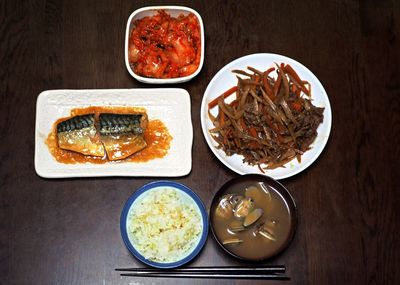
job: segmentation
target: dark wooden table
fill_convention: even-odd
[[[201,131],[199,111],[203,94],[209,82],[219,69],[234,59],[249,54],[263,52],[282,54],[300,61],[317,75],[328,93],[332,107],[333,123],[329,142],[319,159],[305,171],[281,182],[290,190],[298,205],[299,219],[298,229],[290,248],[266,264],[285,264],[291,280],[285,284],[398,284],[400,280],[400,205],[399,162],[400,154],[400,1],[393,1],[125,1],[58,1],[52,0],[13,1],[0,1],[0,284],[184,284],[190,280],[122,278],[114,271],[115,267],[142,266],[128,251],[122,241],[119,229],[119,216],[125,200],[139,187],[158,178],[119,178],[43,179],[36,175],[34,168],[34,139],[36,98],[41,91],[49,89],[147,88],[154,86],[139,83],[130,76],[124,65],[124,41],[126,20],[133,11],[142,6],[162,4],[178,4],[192,7],[201,14],[205,26],[206,50],[204,66],[200,74],[188,83],[168,86],[184,88],[190,93],[194,134],[192,171],[188,176],[172,179],[194,188],[208,208],[214,192],[227,180],[237,176],[216,159],[206,144]],[[189,265],[194,266],[243,264],[225,255],[210,234],[203,252]],[[198,284],[232,284],[230,280],[198,280],[189,281]],[[260,284],[264,282],[235,281],[236,284]]]

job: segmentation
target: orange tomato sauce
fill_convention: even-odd
[[[144,133],[144,138],[147,144],[147,147],[140,151],[122,160],[112,161],[108,160],[107,156],[102,157],[88,156],[75,152],[59,148],[57,138],[57,124],[70,118],[79,115],[94,113],[97,118],[100,113],[111,112],[109,113],[127,114],[131,113],[146,112],[145,108],[131,107],[97,107],[78,108],[71,110],[71,116],[69,117],[58,119],[53,125],[53,127],[46,140],[47,145],[51,154],[58,162],[66,164],[84,163],[88,162],[97,164],[112,163],[135,162],[135,163],[144,162],[154,159],[164,157],[168,152],[172,138],[163,122],[157,119],[148,121],[147,127]]]
[[[134,28],[130,34],[128,52],[129,61],[134,72],[141,76],[152,78],[173,78],[187,76],[195,72],[199,66],[201,55],[201,35],[199,21],[192,12],[185,16],[182,14],[176,18],[172,17],[163,10],[159,10],[156,15],[150,16],[134,21]]]

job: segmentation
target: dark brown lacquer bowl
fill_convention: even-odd
[[[251,261],[260,261],[268,259],[278,254],[288,247],[295,233],[297,225],[297,212],[295,203],[292,197],[288,191],[281,183],[267,176],[255,174],[250,174],[237,177],[229,181],[222,186],[216,194],[213,199],[210,210],[210,221],[212,232],[216,240],[223,249],[234,257],[244,260]]]

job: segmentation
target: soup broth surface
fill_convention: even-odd
[[[221,243],[225,243],[224,246],[232,253],[240,257],[247,259],[261,259],[275,254],[285,245],[291,233],[292,222],[290,210],[285,200],[280,193],[271,186],[261,182],[253,182],[245,181],[231,186],[223,192],[219,199],[228,194],[237,194],[245,199],[252,198],[252,206],[250,212],[255,209],[262,209],[262,214],[256,221],[249,225],[243,226],[245,217],[235,217],[235,206],[232,206],[232,214],[226,213],[225,209],[222,215],[218,206],[214,206],[212,215],[213,221],[213,230]],[[238,204],[236,204],[236,212],[238,209]],[[260,233],[260,229],[263,231],[264,235]],[[231,230],[239,228],[241,230]]]

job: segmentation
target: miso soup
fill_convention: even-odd
[[[232,254],[241,258],[252,260],[261,260],[276,254],[284,248],[289,242],[293,235],[296,221],[294,212],[295,208],[294,203],[291,197],[287,192],[281,193],[276,189],[280,184],[276,185],[255,180],[253,181],[244,179],[246,181],[239,181],[229,186],[220,193],[214,200],[211,210],[211,216],[213,232],[220,244]]]

